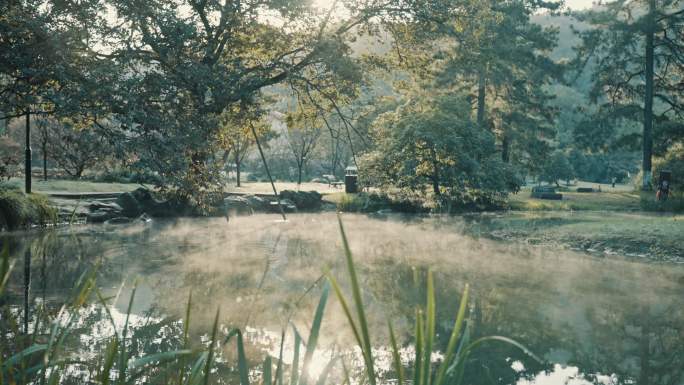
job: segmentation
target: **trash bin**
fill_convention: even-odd
[[[345,193],[358,193],[358,169],[354,166],[350,166],[345,169]]]
[[[662,170],[660,172],[658,184],[661,185],[665,181],[667,181],[669,186],[671,184],[672,172],[668,170]]]

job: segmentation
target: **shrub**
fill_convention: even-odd
[[[671,193],[667,200],[663,201],[655,201],[655,193],[646,195],[642,195],[640,202],[641,209],[646,211],[665,212],[684,212],[684,193],[680,192]]]
[[[57,218],[57,211],[49,202],[45,196],[37,194],[25,194],[21,191],[15,188],[10,188],[4,187],[0,189],[0,230],[13,230],[34,225],[44,225],[55,222]]]
[[[415,198],[411,198],[407,196],[391,195],[387,193],[358,193],[354,194],[344,194],[337,204],[338,211],[347,212],[363,212],[368,213],[383,210],[389,210],[406,213],[419,213],[428,212],[429,208],[423,205],[423,202]]]
[[[672,172],[671,189],[680,192],[684,191],[684,144],[677,144],[672,147],[663,157],[655,159],[654,164],[653,177],[652,179],[655,186],[658,181],[660,171],[668,170]]]

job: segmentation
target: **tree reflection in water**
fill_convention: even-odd
[[[402,342],[411,340],[415,304],[423,303],[425,270],[430,267],[435,273],[439,346],[444,347],[464,282],[471,283],[473,299],[469,328],[473,336],[498,335],[513,337],[549,361],[545,364],[535,363],[516,349],[492,343],[472,356],[467,374],[469,383],[525,384],[566,371],[555,363],[578,368],[574,376],[586,383],[681,385],[684,381],[684,299],[681,295],[684,270],[681,266],[645,264],[619,260],[602,260],[570,252],[473,239],[453,230],[466,225],[454,219],[398,218],[375,219],[362,216],[347,216],[349,236],[356,255],[373,333],[380,347],[386,340],[386,319],[391,317]],[[107,298],[116,295],[122,282],[127,282],[113,310],[122,319],[133,279],[139,277],[131,350],[135,355],[181,348],[183,310],[191,288],[194,300],[191,331],[197,344],[210,328],[213,311],[221,305],[224,324],[248,329],[250,362],[258,362],[279,343],[280,332],[290,320],[302,330],[307,330],[318,289],[313,285],[325,268],[340,269],[340,253],[334,215],[296,216],[288,223],[277,225],[258,216],[225,223],[198,219],[114,228],[104,227],[12,235],[2,241],[10,243],[11,254],[23,263],[24,269],[14,269],[4,300],[19,312],[29,311],[25,326],[1,337],[3,344],[19,343],[10,337],[21,333],[23,327],[36,328],[36,319],[53,317],[82,273],[98,268],[98,282]],[[104,350],[104,339],[110,332],[103,307],[93,304],[83,309],[70,346],[82,356],[96,356]],[[350,334],[338,307],[333,303],[326,314],[321,343],[342,352],[349,347]],[[218,369],[226,382],[237,373],[227,363]],[[232,352],[225,350],[221,359],[230,364]],[[79,376],[90,376],[89,368],[82,366]],[[160,368],[160,384],[166,378]]]

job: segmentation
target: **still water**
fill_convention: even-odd
[[[371,216],[346,214],[342,217],[356,262],[380,367],[388,367],[387,322],[391,320],[404,344],[405,360],[410,360],[415,307],[424,302],[425,270],[434,271],[437,302],[438,346],[444,347],[466,282],[471,286],[471,329],[474,336],[500,335],[516,339],[548,362],[539,365],[512,347],[491,343],[476,353],[468,368],[470,383],[533,384],[684,384],[684,265],[640,262],[618,256],[602,258],[563,249],[473,237],[469,222],[459,217]],[[172,349],[182,327],[180,323],[192,291],[191,335],[204,342],[218,308],[223,326],[245,329],[250,360],[259,363],[266,354],[278,355],[281,330],[295,327],[305,335],[309,329],[326,270],[337,277],[349,293],[336,214],[293,214],[286,223],[268,215],[223,219],[185,219],[115,226],[87,226],[44,232],[13,233],[4,238],[16,263],[5,298],[29,328],[35,327],[32,313],[38,305],[55,310],[69,297],[74,282],[86,271],[98,269],[98,283],[104,295],[115,302],[111,312],[116,324],[123,324],[132,291],[136,286],[131,320],[141,353]],[[353,351],[354,339],[336,300],[332,298],[324,318],[319,351],[312,365],[321,369],[335,352]],[[97,302],[83,308],[72,345],[75,354],[85,357],[101,354],[102,340],[114,331]],[[292,355],[291,343],[285,347],[285,359]]]

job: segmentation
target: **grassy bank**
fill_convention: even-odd
[[[554,211],[558,210],[562,211],[575,210],[612,211],[636,211],[642,209],[641,205],[642,195],[637,192],[609,192],[581,193],[560,190],[559,192],[563,194],[563,199],[558,201],[537,199],[531,197],[529,189],[524,189],[518,193],[509,195],[509,205],[512,210],[529,211]]]
[[[33,191],[41,193],[61,192],[74,193],[97,192],[125,192],[132,191],[140,187],[140,184],[132,183],[112,183],[96,182],[81,180],[53,179],[47,181],[37,180],[35,177],[32,184]],[[25,181],[21,178],[13,178],[6,184],[18,188],[23,188]]]
[[[671,194],[670,198],[666,201],[655,201],[655,192],[625,191],[608,191],[588,193],[581,193],[565,188],[558,189],[559,193],[563,194],[563,200],[544,200],[531,197],[529,187],[516,194],[509,195],[509,203],[510,209],[520,211],[610,211],[623,212],[638,211],[661,212],[684,212],[684,195],[680,193]]]
[[[578,250],[596,255],[605,256],[614,254],[652,261],[684,262],[684,245],[681,238],[684,233],[684,215],[650,214],[641,213],[571,212],[523,212],[500,216],[471,217],[466,230],[472,235],[504,240],[543,245]]]
[[[5,230],[12,230],[29,227],[35,225],[45,225],[49,223],[54,223],[57,219],[57,210],[53,207],[45,196],[38,194],[25,194],[20,190],[15,188],[4,186],[0,186],[0,231]]]

